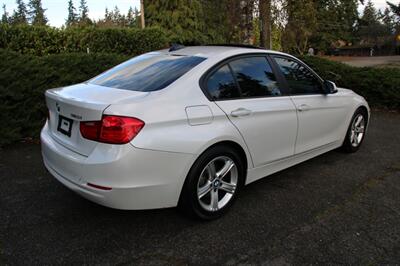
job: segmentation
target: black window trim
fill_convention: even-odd
[[[285,55],[277,54],[270,54],[271,59],[272,63],[275,67],[279,69],[279,74],[283,80],[285,88],[288,90],[291,97],[300,96],[325,95],[327,94],[323,91],[324,81],[313,69],[306,64],[300,60],[294,57]],[[275,60],[275,58],[281,58],[294,61],[304,67],[308,70],[314,75],[321,85],[321,88],[320,93],[312,93],[294,94],[291,89],[288,82],[287,81],[278,64]]]
[[[275,61],[270,58],[268,53],[247,53],[245,54],[235,55],[224,59],[211,67],[201,76],[199,83],[201,89],[209,101],[220,101],[241,100],[263,98],[271,98],[286,97],[290,96],[290,92],[286,83],[286,80],[282,79],[283,75],[281,75],[280,71],[279,66],[276,65]],[[243,58],[247,58],[250,57],[264,57],[267,61],[270,66],[272,71],[277,79],[277,83],[282,95],[276,96],[270,96],[268,95],[262,96],[242,97],[242,95],[240,87],[229,63],[238,59]],[[226,99],[213,99],[208,92],[207,88],[207,84],[208,78],[225,65],[228,66],[233,77],[240,96],[238,97]]]
[[[228,63],[226,63],[221,66],[222,67],[216,68],[216,70],[208,77],[210,77],[220,69],[225,66],[229,67],[230,73],[234,81],[236,86],[236,90],[237,90],[239,94],[239,98],[242,98],[242,91],[236,76],[230,64]],[[208,78],[207,77],[206,82],[210,79]],[[208,90],[207,91],[208,93]]]

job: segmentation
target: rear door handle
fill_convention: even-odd
[[[310,106],[306,104],[301,104],[301,105],[297,107],[297,110],[300,112],[302,112],[310,110]]]
[[[244,108],[239,108],[231,112],[231,116],[233,117],[237,117],[248,116],[252,113],[252,111]]]

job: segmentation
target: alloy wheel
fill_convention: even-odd
[[[197,198],[202,208],[208,211],[218,211],[229,203],[236,191],[238,184],[238,171],[235,162],[230,158],[226,156],[221,156],[214,159],[207,164],[201,172],[197,187]]]
[[[350,142],[353,147],[358,147],[362,141],[365,131],[365,120],[363,115],[362,114],[358,114],[354,119],[351,127]]]

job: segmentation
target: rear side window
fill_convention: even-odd
[[[311,94],[322,94],[322,85],[318,78],[308,69],[303,65],[295,61],[288,58],[276,57],[275,56],[275,60],[287,81],[292,94],[296,95]]]
[[[238,98],[240,95],[233,76],[228,66],[226,65],[216,71],[208,78],[207,85],[207,89],[209,94],[213,100],[222,100],[234,98]]]
[[[89,83],[107,87],[136,91],[141,91],[145,92],[152,91],[161,90],[169,85],[200,63],[205,60],[205,58],[193,56],[177,56],[154,53],[149,53],[134,58],[115,67],[96,77],[89,81]]]
[[[258,56],[248,57],[235,60],[229,63],[232,69],[240,88],[243,98],[251,97],[268,96],[278,96],[282,95],[282,94],[278,86],[277,80],[266,58]]]

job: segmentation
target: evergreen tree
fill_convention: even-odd
[[[136,6],[134,9],[134,10],[135,26],[139,28],[140,28],[141,24],[140,19],[140,12]]]
[[[233,35],[237,36],[238,34],[233,34],[236,30],[233,24],[237,22],[238,23],[235,16],[230,13],[235,13],[236,13],[236,9],[234,12],[228,8],[229,2],[233,2],[230,0],[221,0],[217,1],[213,0],[201,0],[202,17],[201,18],[203,25],[204,23],[206,37],[208,42],[213,43],[226,43],[233,39]],[[231,21],[228,17],[233,19]]]
[[[74,7],[73,0],[69,0],[68,3],[68,17],[66,21],[66,27],[75,25],[78,21],[78,16],[76,12],[76,8]]]
[[[287,24],[286,24],[283,36],[282,43],[284,50],[298,54],[303,54],[309,49],[310,43],[310,39],[312,35],[315,31],[317,27],[317,12],[313,0],[287,0],[285,7],[287,15]]]
[[[394,16],[388,7],[384,10],[383,14],[381,14],[381,18],[384,25],[388,34],[393,34],[395,30],[395,25],[396,25]]]
[[[283,23],[285,16],[285,12],[283,12],[282,7],[281,8],[283,0],[273,0],[271,4],[271,29],[272,41],[272,45],[271,49],[278,50],[282,50],[282,37],[284,30],[284,23]]]
[[[255,2],[257,1],[251,0],[244,1],[242,0],[229,0],[231,1],[226,1],[224,9],[226,10],[227,14],[227,21],[228,31],[230,35],[227,40],[228,42],[239,43],[243,43],[252,44],[254,39],[254,30],[253,32],[254,24],[254,20]]]
[[[355,41],[354,36],[355,31],[354,28],[358,18],[358,0],[336,1],[338,0],[320,0],[315,2],[317,25],[316,29],[313,33],[310,46],[319,51],[327,51],[339,41],[343,41],[346,43],[352,43]]]
[[[134,11],[132,7],[130,7],[127,14],[126,19],[126,23],[128,27],[135,27],[136,25],[136,21],[134,20],[136,20]]]
[[[12,17],[12,24],[16,25],[21,24],[26,24],[28,23],[27,16],[28,13],[27,8],[25,4],[22,0],[16,0],[17,8]]]
[[[358,28],[358,34],[362,41],[367,44],[371,46],[378,45],[379,38],[386,35],[385,27],[379,20],[379,15],[371,0],[369,0],[366,5],[362,16],[359,20]]]
[[[396,37],[395,37],[396,39],[397,47],[400,43],[400,1],[399,4],[397,6],[394,4],[390,2],[387,2],[391,11],[394,15],[394,30]],[[398,54],[400,54],[400,48],[396,48],[398,49]]]
[[[271,49],[272,43],[271,36],[272,38],[272,25],[271,10],[272,12],[271,0],[259,0],[259,9],[260,23],[261,21],[260,28],[261,26],[260,35],[260,45],[268,49]]]
[[[109,12],[108,8],[106,6],[105,11],[105,13],[104,18],[97,21],[96,24],[97,26],[102,27],[111,27],[113,26],[112,17],[112,12]]]
[[[124,16],[122,16],[118,7],[116,6],[115,6],[113,11],[112,14],[112,19],[113,25],[118,26],[124,26],[124,20],[125,20]]]
[[[342,35],[342,39],[349,41],[354,41],[355,26],[357,22],[358,18],[358,4],[357,0],[348,0],[346,1],[339,1],[340,3],[338,6],[338,19],[337,23],[339,24],[340,34]]]
[[[108,8],[105,9],[105,13],[104,18],[97,21],[96,25],[100,27],[130,27],[135,26],[134,23],[136,23],[134,9],[130,8],[127,15],[121,14],[120,10],[116,5],[113,10],[109,12]]]
[[[48,20],[45,15],[46,8],[45,10],[44,7],[43,9],[41,0],[30,0],[29,5],[29,9],[30,9],[28,13],[30,17],[31,24],[34,25],[46,25],[48,21]]]
[[[8,13],[6,9],[6,5],[4,3],[2,7],[3,11],[1,22],[3,24],[9,24],[9,18]]]
[[[366,5],[362,16],[360,19],[360,25],[370,25],[374,24],[378,22],[378,13],[374,6],[374,5],[371,0],[369,0]]]
[[[80,2],[79,11],[80,15],[79,16],[79,24],[85,26],[85,25],[89,25],[92,23],[90,19],[88,13],[89,15],[89,9],[86,0],[81,0]]]
[[[160,26],[170,31],[174,42],[182,42],[195,44],[204,42],[205,38],[205,25],[203,24],[202,7],[199,0],[176,0],[172,1],[156,0],[146,0],[146,9],[145,16],[146,26]]]
[[[105,9],[105,20],[111,20],[110,12],[109,11],[107,7]]]
[[[255,1],[256,0],[249,0],[245,1],[240,1],[240,10],[241,8],[240,17],[240,21],[239,26],[241,33],[239,41],[240,43],[253,44],[254,40],[254,33],[253,29]]]
[[[387,3],[389,6],[391,10],[397,17],[399,24],[400,22],[400,2],[396,7],[396,5],[388,1],[387,2]]]

